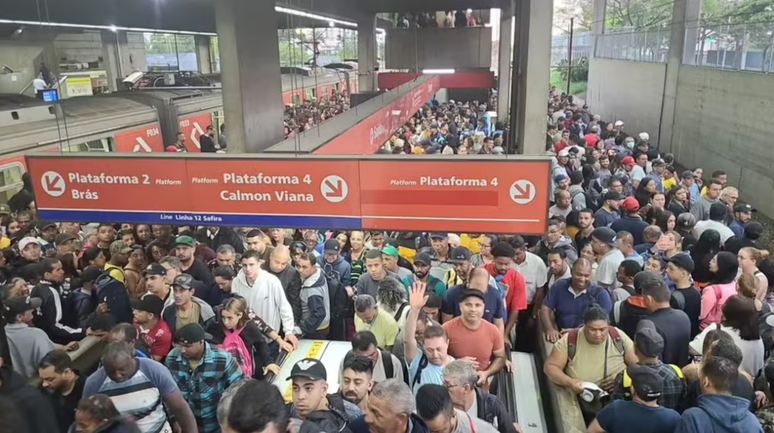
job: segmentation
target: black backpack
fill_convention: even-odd
[[[130,301],[127,290],[124,284],[110,275],[111,268],[101,274],[94,282],[97,300],[98,303],[106,303],[108,307],[108,313],[114,317],[117,323],[132,323],[133,317]]]
[[[343,400],[341,396],[337,394],[327,394],[328,403],[327,410],[319,410],[309,413],[299,429],[299,433],[352,433],[348,426],[349,422]]]
[[[582,193],[584,197],[586,205],[586,208],[591,210],[595,212],[599,209],[599,205],[597,201],[593,198],[589,192],[584,189]],[[571,200],[575,198],[578,195],[582,192],[576,192],[571,196]]]

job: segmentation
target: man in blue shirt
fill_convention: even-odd
[[[500,293],[497,288],[489,284],[490,276],[486,269],[482,268],[474,268],[471,272],[467,283],[457,285],[448,290],[444,296],[442,307],[442,321],[445,322],[453,318],[461,315],[460,306],[462,292],[467,289],[475,289],[484,293],[484,308],[483,319],[495,325],[499,328],[504,328],[503,310],[504,311],[503,297]]]
[[[619,210],[619,202],[625,198],[624,195],[615,191],[608,191],[604,194],[602,206],[598,209],[594,215],[594,228],[603,227],[609,227],[612,223],[620,218]]]
[[[612,308],[609,292],[603,288],[598,286],[591,282],[591,264],[586,258],[579,258],[574,264],[571,271],[571,278],[556,281],[547,294],[539,313],[544,329],[546,340],[554,343],[561,337],[561,331],[578,327],[583,324],[583,316],[586,310],[594,304],[598,305],[608,313]]]
[[[752,213],[758,211],[751,206],[752,205],[737,202],[734,206],[734,219],[730,222],[729,227],[736,237],[742,237],[744,233],[744,225],[751,220]]]

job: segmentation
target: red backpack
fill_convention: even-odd
[[[247,348],[240,336],[241,333],[244,327],[234,331],[224,329],[225,337],[221,346],[225,350],[230,353],[242,370],[246,377],[252,377],[253,371],[253,366],[251,353]]]

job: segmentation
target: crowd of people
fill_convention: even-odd
[[[442,13],[429,12],[409,13],[396,14],[394,21],[394,27],[406,29],[413,28],[449,28],[472,27],[482,26],[485,24],[478,12],[469,9],[467,10],[446,11]]]
[[[518,432],[521,428],[496,394],[498,372],[512,367],[506,354],[512,350],[535,352],[539,344],[553,344],[543,369],[550,382],[577,394],[590,432],[752,432],[774,427],[774,404],[769,404],[774,378],[771,302],[774,270],[766,252],[757,244],[763,229],[722,171],[705,180],[700,169],[676,171],[674,158],[651,147],[646,133],[628,134],[623,121],[606,122],[562,95],[549,96],[549,134],[545,143],[551,152],[551,202],[544,236],[501,234],[381,231],[58,222],[38,220],[28,177],[24,189],[0,209],[3,227],[0,299],[4,332],[0,336],[0,431],[11,425],[14,432],[190,432],[433,433]],[[481,103],[427,104],[386,146],[394,153],[496,153],[497,132]],[[292,394],[287,405],[278,389],[267,382],[280,372],[278,353],[297,351],[300,339],[350,341],[351,349],[335,372],[313,357],[298,361],[291,369]],[[100,361],[88,371],[78,371],[71,356],[81,342],[97,340],[105,345]]]

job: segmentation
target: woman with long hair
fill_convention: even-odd
[[[710,268],[711,261],[717,254],[720,250],[721,243],[719,233],[715,230],[709,229],[704,231],[697,242],[690,249],[690,253],[695,265],[692,276],[698,288],[702,288],[708,285],[713,278],[713,274]]]
[[[676,217],[671,211],[663,209],[655,213],[654,221],[654,225],[658,226],[662,231],[662,233],[666,233],[675,229],[676,223]],[[680,236],[682,241],[682,234],[681,236]]]
[[[75,412],[75,423],[69,428],[68,433],[139,433],[140,429],[135,424],[121,416],[112,401],[107,395],[101,394],[96,394],[85,398],[80,401]]]
[[[688,193],[686,187],[679,185],[675,185],[669,192],[667,209],[671,211],[675,215],[679,215],[690,212],[690,205],[688,201]]]
[[[219,308],[219,320],[210,324],[207,330],[213,337],[213,342],[219,345],[226,343],[224,348],[236,358],[244,372],[252,372],[251,377],[261,379],[270,372],[276,375],[280,372],[279,366],[271,359],[269,347],[264,338],[264,333],[256,322],[250,319],[246,302],[242,297],[234,297],[226,300]],[[240,338],[251,359],[241,359],[241,354],[231,342],[236,335]],[[282,350],[293,349],[290,345],[282,340],[274,331],[270,330],[270,338],[279,343]]]
[[[398,325],[398,329],[403,329],[409,309],[406,297],[406,290],[403,284],[392,278],[385,278],[379,283],[376,298],[378,307],[394,318]]]
[[[139,244],[132,246],[132,251],[129,257],[128,263],[124,268],[124,274],[126,278],[126,286],[130,297],[139,297],[145,292],[144,285],[140,285],[142,271],[144,270],[146,265],[144,250],[144,248]]]
[[[96,244],[86,249],[80,259],[79,269],[83,269],[88,266],[95,266],[101,269],[104,269],[104,266],[107,260],[103,252]]]
[[[757,277],[749,273],[743,273],[736,281],[737,287],[737,291],[740,295],[753,301],[757,315],[757,319],[759,332],[764,344],[764,348],[767,354],[771,351],[772,346],[774,342],[772,339],[772,326],[768,325],[766,319],[772,312],[771,306],[767,303],[757,298],[758,285],[759,283]]]
[[[169,246],[165,244],[159,240],[153,240],[146,248],[146,255],[147,263],[152,263],[157,262],[168,255],[169,255]]]
[[[719,329],[729,334],[741,351],[743,356],[740,368],[752,377],[756,377],[758,373],[764,366],[764,345],[759,332],[758,321],[758,315],[752,300],[740,295],[732,295],[727,299],[722,308],[723,323],[718,322],[718,325],[705,328],[690,344],[691,351],[695,354],[702,354],[703,340],[707,333],[714,329]]]
[[[769,282],[765,274],[758,269],[758,263],[770,256],[768,250],[760,250],[753,247],[745,247],[740,249],[739,253],[737,254],[739,269],[742,273],[748,273],[754,275],[758,280],[757,292],[756,299],[763,300],[767,299]]]
[[[720,323],[723,312],[723,307],[727,299],[736,294],[736,285],[735,281],[738,269],[737,258],[732,253],[726,252],[719,252],[710,262],[710,269],[714,276],[711,284],[702,289],[700,320],[700,329],[704,329],[715,323]]]
[[[640,182],[634,195],[638,202],[641,208],[642,208],[650,204],[650,200],[651,194],[657,191],[655,181],[654,179],[649,177],[644,177]]]
[[[354,287],[362,274],[364,270],[364,258],[367,251],[365,244],[365,232],[361,230],[352,230],[349,235],[349,248],[342,255],[346,261],[350,263],[351,269],[352,286]]]

